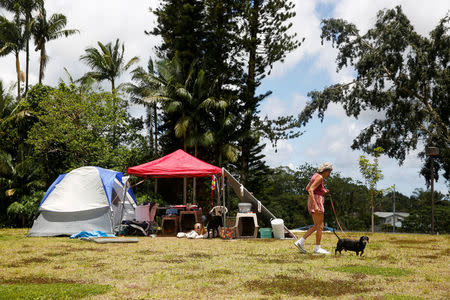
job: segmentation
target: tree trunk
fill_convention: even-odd
[[[187,179],[185,175],[183,178],[183,204],[186,205],[187,203]],[[185,140],[186,140],[186,134],[184,134],[184,150],[186,153],[186,148],[187,148]]]
[[[28,90],[28,86],[29,80],[28,81],[29,75],[29,45],[30,35],[29,37],[27,33],[26,50],[26,68],[25,91],[25,95],[26,95]],[[31,17],[27,12],[25,24],[25,25],[27,29],[30,22]]]
[[[373,234],[374,230],[374,198],[373,191],[371,191],[371,231]]]
[[[42,44],[40,52],[40,60],[39,77],[39,84],[42,84],[43,74],[43,69],[45,50],[45,44]]]
[[[241,153],[242,157],[241,164],[241,182],[245,185],[248,179],[249,165],[250,154],[252,139],[249,135],[251,131],[252,120],[255,111],[256,73],[256,61],[258,41],[257,40],[259,24],[259,12],[261,1],[259,0],[255,0],[251,9],[250,22],[249,20],[250,30],[250,46],[249,51],[248,74],[246,92],[245,106],[246,116],[244,117],[243,132],[244,137],[242,142]]]
[[[20,97],[20,68],[19,53],[17,52],[15,56],[16,58],[16,64],[17,80],[17,88],[18,96],[17,98],[19,101]]]

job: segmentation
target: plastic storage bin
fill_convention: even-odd
[[[250,203],[238,203],[239,213],[249,213],[251,210],[252,204]]]
[[[260,238],[263,239],[273,238],[272,237],[272,228],[260,228],[259,230],[260,234]]]

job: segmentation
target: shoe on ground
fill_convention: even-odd
[[[320,247],[315,249],[314,250],[314,254],[322,254],[329,255],[330,253],[330,252]]]
[[[302,241],[298,240],[294,242],[294,245],[299,249],[301,253],[307,253],[307,252],[304,247],[304,244],[300,242]]]

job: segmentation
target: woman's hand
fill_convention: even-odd
[[[327,189],[325,189],[325,194],[329,194],[327,193],[331,192]]]

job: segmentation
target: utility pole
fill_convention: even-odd
[[[438,155],[439,153],[439,148],[435,147],[427,147],[426,150],[426,155],[431,157],[431,211],[431,234],[434,234],[434,227],[435,223],[434,214],[434,156]]]
[[[393,232],[395,232],[396,220],[396,206],[395,189],[395,183],[393,186]]]

